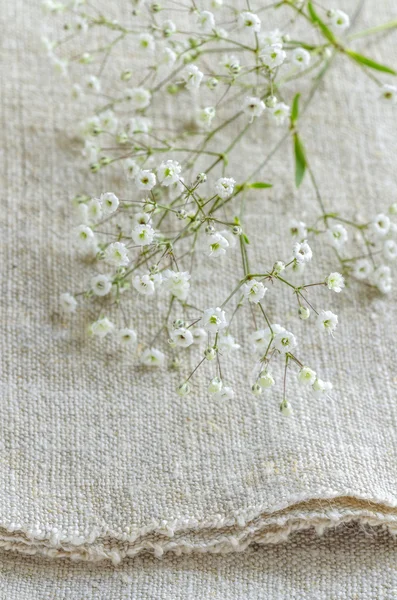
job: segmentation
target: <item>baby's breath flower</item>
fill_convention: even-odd
[[[254,118],[261,116],[266,107],[264,103],[260,98],[256,97],[246,97],[243,103],[243,110],[250,118],[250,122],[253,122]]]
[[[90,200],[90,202],[86,205],[79,205],[87,208],[87,216],[89,219],[89,221],[95,223],[99,221],[102,217],[102,205],[101,201],[97,198],[94,198]]]
[[[153,241],[155,233],[154,229],[152,228],[150,224],[141,224],[143,225],[138,225],[132,230],[131,235],[133,241],[136,245],[143,246],[150,245]]]
[[[385,237],[388,233],[390,229],[391,224],[390,219],[387,215],[382,214],[378,214],[374,220],[371,223],[369,227],[371,233],[377,238],[381,238]]]
[[[373,273],[373,268],[371,263],[368,259],[362,258],[364,259],[359,259],[354,263],[352,273],[355,278],[361,280],[366,279]]]
[[[147,349],[143,351],[140,357],[140,361],[142,365],[153,367],[160,367],[164,365],[165,359],[165,355],[161,351],[157,349],[152,347]]]
[[[189,394],[191,390],[190,384],[187,382],[183,382],[185,383],[180,384],[177,389],[177,392],[179,396],[183,397]]]
[[[205,343],[208,341],[208,334],[204,328],[199,327],[195,327],[191,329],[193,337],[193,343],[197,345]]]
[[[292,416],[293,412],[291,405],[290,405],[286,399],[284,399],[280,405],[280,410],[283,415],[289,417],[287,416]]]
[[[216,358],[217,354],[216,350],[212,347],[211,347],[204,349],[204,355],[205,359],[211,362],[212,361]]]
[[[163,273],[164,279],[164,284],[167,289],[177,298],[182,301],[185,301],[187,297],[189,291],[190,285],[189,281],[191,276],[188,272],[173,271],[168,269]]]
[[[260,57],[264,65],[270,69],[274,69],[278,67],[283,63],[286,58],[286,52],[282,48],[282,44],[275,44],[273,45],[267,46],[260,52]]]
[[[220,233],[217,232],[208,236],[206,241],[207,241],[209,247],[208,251],[208,255],[212,257],[218,257],[223,255],[226,253],[226,249],[230,246],[228,242]]]
[[[225,401],[233,399],[235,394],[232,388],[227,386],[223,386],[221,390],[213,395],[213,398],[218,401]]]
[[[100,121],[101,127],[107,131],[107,132],[114,133],[117,129],[118,124],[118,120],[116,116],[112,110],[107,110],[100,115]]]
[[[234,190],[235,183],[237,182],[232,178],[221,177],[216,181],[215,186],[215,190],[218,195],[223,199],[229,198],[232,194]]]
[[[271,373],[267,370],[262,370],[257,380],[259,385],[264,389],[268,389],[272,387],[275,383],[275,381]]]
[[[203,315],[202,320],[203,325],[206,330],[212,333],[216,333],[221,330],[227,327],[228,323],[226,318],[225,311],[218,307],[214,308],[210,308],[205,310]]]
[[[91,324],[90,329],[90,333],[95,336],[102,338],[106,336],[114,330],[114,325],[107,317],[103,317]]]
[[[314,395],[317,397],[321,396],[324,393],[331,390],[333,386],[331,382],[324,381],[319,378],[316,378],[315,382],[313,383],[312,388]]]
[[[326,237],[329,244],[337,249],[341,249],[347,241],[348,237],[348,233],[346,229],[343,225],[339,224],[335,224],[328,229],[326,233]]]
[[[157,170],[157,177],[160,183],[164,186],[168,186],[178,181],[181,170],[181,165],[176,161],[172,160],[168,160],[161,163]]]
[[[309,262],[312,258],[312,251],[307,241],[300,242],[295,243],[293,247],[293,255],[298,263],[304,263]]]
[[[162,51],[160,57],[160,65],[162,65],[162,68],[169,70],[175,63],[177,57],[175,53],[171,48],[167,47],[165,47]],[[161,74],[161,70],[160,68],[160,72]]]
[[[90,75],[87,80],[87,86],[88,88],[97,92],[99,92],[101,89],[101,83],[99,79],[95,76],[94,75]]]
[[[273,336],[272,332],[267,328],[265,329],[260,329],[253,332],[249,337],[249,342],[253,352],[256,354],[264,354],[266,351]]]
[[[380,94],[380,99],[386,103],[395,104],[397,103],[397,87],[389,84],[385,84],[381,87]]]
[[[251,302],[256,304],[262,300],[265,295],[267,288],[262,283],[253,279],[243,284],[242,289],[245,298]]]
[[[156,176],[152,171],[148,170],[140,170],[135,178],[135,182],[139,190],[151,190],[156,184]]]
[[[152,121],[145,117],[138,115],[131,118],[128,122],[127,129],[130,134],[142,133],[146,134],[150,132],[152,128]]]
[[[130,101],[132,108],[136,110],[142,110],[149,106],[151,99],[151,94],[147,89],[140,87],[136,87],[138,88],[133,88],[126,91],[126,100]]]
[[[307,320],[310,316],[310,309],[305,306],[300,306],[298,310],[298,314],[300,319],[303,320]]]
[[[112,287],[112,282],[108,276],[103,274],[95,275],[91,280],[91,284],[90,286],[93,293],[97,296],[105,296],[111,291]]]
[[[275,121],[277,125],[283,125],[286,120],[290,118],[291,110],[289,106],[282,102],[277,102],[273,107],[269,108],[269,113]]]
[[[329,289],[338,293],[345,287],[344,277],[339,273],[337,272],[333,272],[327,277],[325,281]]]
[[[119,205],[119,200],[115,194],[111,192],[107,192],[102,194],[101,193],[100,200],[102,205],[102,209],[105,215],[111,214],[116,211]]]
[[[198,14],[197,19],[199,25],[201,30],[205,33],[211,33],[211,32],[215,27],[215,18],[212,12],[204,10]]]
[[[312,386],[316,380],[316,375],[315,371],[308,367],[303,367],[299,372],[298,377],[298,381],[303,385],[308,386]]]
[[[198,124],[206,129],[210,129],[212,121],[215,116],[216,112],[215,108],[211,106],[207,106],[209,107],[202,108],[198,110],[197,115],[197,122]]]
[[[259,33],[261,28],[261,22],[260,18],[256,14],[246,11],[239,14],[239,23],[244,27],[251,30],[256,33]]]
[[[74,241],[77,247],[82,250],[90,250],[94,248],[96,244],[96,239],[94,233],[91,228],[85,225],[81,225],[74,229]]]
[[[128,252],[126,246],[121,242],[116,242],[109,244],[104,252],[104,257],[107,263],[113,266],[118,267],[127,266],[129,262]]]
[[[373,272],[373,277],[375,284],[382,293],[387,294],[391,292],[392,286],[391,270],[389,266],[381,265]]]
[[[223,384],[222,380],[220,378],[216,377],[211,380],[211,381],[208,387],[208,389],[209,393],[213,394],[218,393],[222,390]]]
[[[290,222],[289,229],[292,236],[298,240],[301,241],[305,240],[307,237],[307,227],[305,223],[301,221],[295,220],[297,219],[292,219]]]
[[[188,64],[182,72],[182,77],[185,84],[186,89],[191,90],[197,90],[199,87],[204,76],[197,66],[193,64]]]
[[[334,28],[342,31],[350,26],[350,18],[346,13],[341,10],[337,9],[338,10],[331,10],[329,15],[331,24]]]
[[[66,292],[60,295],[60,305],[63,312],[67,313],[71,313],[75,312],[77,306],[77,302],[75,298],[71,294]]]
[[[319,330],[327,333],[332,335],[336,328],[338,323],[338,316],[330,311],[326,311],[322,310],[317,317],[316,324]]]
[[[156,46],[154,38],[150,33],[141,33],[138,38],[138,42],[139,48],[140,48],[147,52],[154,52]]]
[[[154,295],[155,289],[155,285],[154,283],[148,274],[146,274],[141,276],[137,275],[133,277],[132,282],[133,287],[137,290],[139,294],[146,296]]]
[[[161,27],[165,37],[169,37],[174,33],[176,32],[176,26],[174,22],[172,20],[168,19],[163,22]]]
[[[383,249],[383,253],[386,259],[392,261],[397,259],[397,244],[394,240],[390,239],[389,239],[384,242]]]
[[[226,355],[230,353],[231,351],[236,350],[240,348],[240,345],[235,341],[234,337],[230,334],[220,334],[219,337],[218,342],[218,346],[219,350],[222,355]]]
[[[171,340],[178,346],[181,347],[186,348],[193,344],[193,336],[190,330],[184,327],[180,327],[171,331],[170,336]]]
[[[137,336],[136,332],[132,329],[128,328],[124,328],[117,331],[116,337],[120,344],[127,346],[133,346],[136,344],[137,340]]]
[[[284,354],[293,350],[297,345],[297,341],[295,335],[285,329],[279,325],[272,325],[272,328],[275,333],[275,336],[273,342],[274,346],[280,353]]]
[[[283,41],[283,36],[279,29],[275,29],[275,30],[264,32],[258,36],[261,47],[265,47],[270,46],[270,47],[278,45],[281,46]]]
[[[311,58],[310,53],[306,50],[303,48],[296,48],[292,53],[291,57],[292,63],[296,65],[300,68],[303,69],[309,66]]]
[[[259,384],[255,382],[251,387],[251,391],[254,396],[258,396],[262,394],[263,390],[261,386]]]

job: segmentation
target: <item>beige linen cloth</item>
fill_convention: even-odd
[[[228,404],[216,403],[198,383],[189,397],[181,399],[173,392],[181,376],[135,369],[133,356],[85,338],[86,316],[79,316],[71,323],[60,314],[56,300],[62,291],[79,289],[88,269],[72,255],[68,235],[73,222],[68,200],[82,189],[93,195],[109,189],[126,194],[128,185],[115,174],[87,175],[76,152],[74,131],[78,118],[71,107],[69,89],[50,69],[39,39],[42,16],[38,4],[24,0],[10,3],[2,0],[0,15],[3,35],[1,51],[1,271],[0,534],[2,582],[8,598],[184,598],[188,597],[247,598],[393,597],[397,584],[391,570],[397,547],[391,534],[397,527],[396,303],[393,295],[386,298],[355,285],[342,297],[320,295],[320,302],[339,314],[341,324],[334,339],[324,340],[311,327],[309,337],[291,309],[291,297],[282,295],[268,306],[275,318],[291,310],[289,325],[301,340],[305,360],[335,384],[330,399],[315,400],[291,386],[288,394],[296,414],[288,420],[278,413],[278,395],[255,398],[246,389],[252,362],[244,352],[236,354],[227,375],[237,394]],[[339,59],[312,103],[311,118],[302,122],[302,130],[327,206],[366,218],[395,202],[396,112],[377,101],[377,88],[358,68]],[[291,150],[287,143],[260,178],[276,183],[272,191],[250,197],[245,227],[253,241],[251,263],[266,266],[285,256],[291,240],[279,240],[291,213],[310,221],[316,213],[314,195],[308,181],[297,194],[293,186]],[[271,141],[257,129],[244,143],[241,152],[257,165],[282,133],[276,130]],[[358,25],[362,28],[395,18],[395,3],[367,1]],[[360,47],[374,58],[396,65],[396,39],[386,34],[376,44],[364,39]],[[225,280],[220,277],[220,294],[215,299],[203,275],[198,301],[214,305],[225,297]],[[336,265],[329,261],[329,252],[316,245],[313,277]],[[232,279],[240,267],[237,258],[221,263],[224,276]],[[365,582],[359,577],[360,568],[372,574]],[[341,528],[318,539],[328,526]],[[264,549],[258,545],[287,541]],[[239,157],[231,157],[231,174]],[[327,596],[326,578],[334,591]],[[340,7],[352,11],[352,2]]]

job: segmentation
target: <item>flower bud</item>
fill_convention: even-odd
[[[215,379],[212,379],[209,385],[208,390],[211,393],[215,393],[220,392],[223,386],[223,383],[221,379],[217,377],[213,378]]]
[[[213,361],[216,357],[216,350],[213,348],[207,348],[204,352],[204,354],[205,358],[209,361]]]
[[[123,81],[128,81],[131,79],[132,75],[132,71],[128,70],[126,70],[122,72],[120,78]]]
[[[285,398],[284,399],[280,405],[280,409],[281,413],[285,416],[291,416],[293,413],[293,411],[290,405]]]
[[[258,383],[254,383],[251,388],[251,390],[254,396],[259,396],[262,392],[262,388]]]
[[[240,236],[242,233],[242,228],[238,225],[234,225],[232,228],[232,233],[237,236]]]
[[[185,323],[184,320],[180,319],[177,319],[173,321],[173,328],[175,328],[176,329],[185,327]]]
[[[310,316],[310,311],[308,308],[304,306],[300,306],[298,310],[299,317],[301,320],[305,320],[309,318]]]
[[[274,108],[278,101],[276,96],[272,95],[271,95],[266,98],[265,103],[268,108]]]
[[[218,81],[216,78],[212,78],[208,79],[206,86],[211,90],[215,90],[217,87],[219,82]]]
[[[395,203],[391,204],[388,211],[389,211],[389,214],[394,215],[396,215],[397,213],[397,202],[393,202]]]
[[[183,397],[189,394],[191,389],[189,383],[185,382],[185,383],[179,385],[177,389],[177,392],[179,396]]]
[[[187,213],[186,210],[182,209],[179,209],[176,214],[176,215],[179,220],[183,220],[187,217]]]
[[[258,384],[264,389],[267,389],[273,386],[275,382],[273,377],[268,371],[264,370],[260,373],[258,380]]]
[[[285,267],[285,263],[282,261],[278,261],[274,263],[273,268],[273,273],[277,275],[284,271]]]

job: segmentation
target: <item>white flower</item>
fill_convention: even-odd
[[[112,287],[112,282],[107,275],[100,274],[95,276],[91,279],[91,289],[94,294],[98,296],[105,296],[111,291]]]
[[[211,380],[211,381],[208,387],[208,389],[209,393],[213,394],[218,393],[222,390],[223,384],[222,380],[220,378],[216,377]]]
[[[316,372],[308,367],[303,367],[299,372],[298,377],[298,381],[303,385],[308,386],[312,386],[316,380]]]
[[[243,103],[242,109],[250,118],[250,122],[253,122],[254,118],[261,116],[266,107],[264,103],[260,98],[256,97],[246,97]]]
[[[125,345],[135,345],[137,340],[137,336],[136,332],[132,329],[128,328],[123,328],[117,332],[117,338],[120,344]]]
[[[223,400],[229,400],[234,398],[234,392],[232,388],[225,386],[220,391],[214,394],[214,399],[222,401]]]
[[[151,34],[147,33],[141,33],[138,38],[139,47],[146,51],[150,52],[154,52],[155,48],[155,42],[154,38]]]
[[[277,325],[278,331],[275,335],[273,342],[274,343],[274,347],[278,350],[283,354],[290,352],[297,346],[297,341],[295,336],[290,332],[281,327],[282,326]],[[276,325],[272,325],[273,332],[275,332]]]
[[[151,222],[151,215],[147,213],[143,212],[139,213],[136,213],[133,217],[132,219],[134,226],[150,224]]]
[[[300,263],[304,263],[309,262],[312,258],[312,251],[307,241],[300,242],[295,243],[293,247],[293,255],[296,260]]]
[[[106,248],[104,253],[104,257],[107,263],[113,266],[118,267],[127,266],[129,262],[128,252],[126,247],[124,243],[118,242],[114,242]]]
[[[101,338],[105,337],[108,334],[112,332],[114,328],[114,324],[106,317],[105,317],[98,320],[91,324],[90,329],[91,334]]]
[[[142,352],[140,359],[141,364],[147,366],[156,367],[160,367],[164,364],[165,360],[165,355],[159,350],[155,348],[150,348]]]
[[[139,294],[146,296],[154,295],[155,289],[155,285],[154,283],[148,274],[141,276],[137,275],[133,277],[132,282],[133,287],[137,290]]]
[[[170,338],[175,345],[181,347],[186,348],[193,344],[193,336],[190,330],[184,327],[173,329],[170,334]]]
[[[255,14],[247,11],[243,11],[245,12],[240,13],[239,18],[240,24],[245,27],[252,30],[256,33],[259,33],[261,28],[261,22],[260,18]]]
[[[136,245],[143,246],[150,245],[153,241],[155,233],[154,229],[152,228],[150,224],[141,224],[143,225],[138,225],[132,230],[131,235],[133,241]]]
[[[242,291],[246,299],[255,304],[259,302],[264,297],[267,290],[263,283],[259,282],[254,279],[250,280],[251,281],[245,283],[242,287]]]
[[[166,37],[170,37],[176,30],[176,26],[174,22],[172,20],[168,19],[163,22],[161,26],[164,34]]]
[[[60,305],[63,312],[67,313],[71,313],[75,312],[77,306],[77,302],[75,298],[69,293],[64,293],[60,295]]]
[[[382,293],[387,294],[391,291],[392,287],[391,271],[390,267],[385,265],[381,265],[373,272],[373,277],[375,284]]]
[[[236,56],[232,55],[223,55],[223,56],[219,62],[219,64],[225,68],[229,71],[234,74],[237,74],[240,70],[241,68],[239,59]]]
[[[331,25],[335,27],[336,29],[343,30],[349,27],[350,25],[350,19],[348,15],[344,12],[343,11],[338,9],[339,10],[334,10],[330,11],[330,19]]]
[[[101,194],[100,198],[101,204],[102,202],[102,207],[104,214],[110,214],[116,211],[119,205],[119,201],[117,197],[114,193],[108,192]]]
[[[233,233],[230,229],[224,229],[226,230],[222,230],[219,232],[222,237],[226,239],[229,244],[229,248],[234,248],[236,245],[237,241],[236,241],[238,236]]]
[[[176,272],[169,269],[163,273],[164,279],[164,285],[174,296],[180,300],[185,301],[187,297],[190,286],[189,280],[191,276],[188,272]]]
[[[79,205],[82,206],[86,206],[87,210],[87,215],[91,223],[92,222],[98,222],[102,217],[102,206],[101,201],[97,198],[92,198],[87,205]]]
[[[300,68],[303,69],[307,67],[310,63],[311,57],[309,52],[303,48],[296,48],[292,53],[291,58],[292,62]]]
[[[137,115],[131,118],[128,123],[127,127],[128,133],[132,134],[141,133],[145,134],[149,133],[152,128],[152,124],[151,120],[145,117]]]
[[[94,233],[91,228],[85,225],[81,225],[74,229],[74,241],[77,247],[82,250],[90,250],[94,249],[96,245],[96,241]]]
[[[262,329],[254,331],[249,337],[249,342],[251,346],[253,352],[260,355],[265,353],[273,337],[273,335],[269,328],[265,328],[267,329]]]
[[[126,159],[124,162],[124,167],[126,172],[127,178],[132,179],[134,179],[138,176],[141,171],[140,167],[136,162],[135,160],[131,159]]]
[[[210,332],[215,333],[227,327],[228,324],[226,318],[225,311],[218,307],[214,308],[210,308],[205,310],[202,318],[203,325],[206,330]]]
[[[327,230],[326,235],[327,240],[330,245],[337,249],[341,249],[346,242],[348,238],[348,233],[344,226],[337,224],[332,226]]]
[[[193,90],[198,89],[203,78],[203,74],[196,65],[190,64],[185,67],[185,68],[182,72],[182,78],[185,83],[185,87],[189,90]]]
[[[275,121],[277,125],[281,125],[290,117],[291,110],[289,106],[282,102],[277,102],[274,106],[269,108],[269,113]]]
[[[293,412],[293,410],[291,406],[285,398],[280,405],[280,410],[283,415],[289,417],[287,416],[292,416]]]
[[[189,394],[191,390],[191,387],[189,383],[187,382],[183,382],[185,383],[180,384],[177,389],[177,394],[182,397],[183,397]]]
[[[212,121],[215,116],[216,112],[215,108],[211,106],[207,106],[209,107],[202,108],[198,110],[197,115],[197,123],[201,126],[207,129],[210,129]]]
[[[337,272],[333,272],[327,277],[325,281],[329,289],[338,293],[345,287],[344,278],[341,274]]]
[[[168,160],[161,163],[157,170],[157,177],[160,183],[164,186],[168,186],[178,181],[181,170],[181,165],[176,161],[172,160]]]
[[[284,262],[282,261],[276,261],[273,266],[273,268],[272,270],[274,274],[278,275],[282,273],[285,270],[286,266]]]
[[[258,383],[263,389],[267,389],[271,387],[275,384],[275,381],[273,377],[269,371],[263,370],[260,374],[258,379]]]
[[[305,223],[304,222],[293,219],[290,222],[289,229],[292,236],[300,241],[301,241],[307,238],[307,227]]]
[[[387,103],[396,104],[397,102],[397,87],[392,85],[386,84],[385,84],[381,87],[380,98],[381,100]]]
[[[321,396],[324,392],[330,391],[333,387],[332,383],[324,381],[318,378],[317,377],[314,383],[313,382],[312,388],[314,395],[317,397]]]
[[[227,354],[234,350],[236,350],[240,348],[240,344],[236,343],[234,337],[230,334],[222,335],[222,333],[219,337],[218,342],[218,347],[222,355],[223,354]]]
[[[234,190],[235,182],[234,178],[230,178],[222,177],[217,180],[215,184],[215,191],[222,199],[226,199],[231,196]]]
[[[383,249],[383,253],[386,259],[391,261],[397,259],[397,244],[394,240],[390,239],[389,239],[384,242]]]
[[[215,18],[213,14],[209,11],[202,11],[202,12],[198,14],[198,16],[197,20],[201,30],[205,33],[210,33],[215,27]]]
[[[222,255],[226,253],[226,249],[230,246],[228,242],[220,233],[217,232],[207,236],[206,240],[209,246],[208,255],[212,257],[217,257]]]
[[[96,76],[92,75],[88,77],[87,82],[87,86],[88,88],[97,92],[99,92],[101,89],[101,83],[99,79]]]
[[[266,65],[269,69],[273,69],[280,66],[284,61],[286,57],[286,52],[282,48],[282,44],[276,44],[274,45],[268,46],[263,49],[260,54],[260,57],[264,65]]]
[[[139,190],[151,190],[156,184],[156,176],[152,171],[148,170],[140,170],[138,174],[137,174],[135,178],[135,182]]]
[[[139,88],[134,88],[126,91],[126,99],[131,102],[132,108],[136,110],[141,110],[149,106],[151,99],[151,93],[143,87],[137,87]]]
[[[108,110],[100,114],[100,121],[101,127],[107,131],[108,132],[113,133],[117,130],[118,120],[116,116],[112,110]]]
[[[53,54],[49,54],[49,57],[54,67],[55,71],[61,75],[61,76],[66,77],[68,73],[68,64],[66,60],[64,60],[60,59]]]
[[[259,42],[261,47],[268,46],[282,45],[283,37],[279,29],[274,29],[276,30],[261,33],[259,37]]]
[[[332,334],[336,328],[338,323],[338,316],[330,311],[326,311],[322,310],[317,317],[316,324],[319,330],[324,331],[332,335]]]
[[[353,268],[352,272],[354,277],[360,280],[366,279],[372,274],[373,268],[371,263],[368,259],[360,259],[355,262]]]
[[[76,83],[72,85],[72,88],[71,95],[74,100],[77,100],[81,98],[83,94],[83,91],[80,85]]]
[[[170,48],[169,47],[165,47],[162,51],[161,55],[160,56],[160,64],[165,66],[164,67],[168,69],[172,67],[176,61],[177,56],[175,52]]]
[[[208,334],[204,328],[199,327],[195,327],[191,329],[193,337],[193,343],[198,345],[204,343],[208,342]]]
[[[385,237],[388,233],[390,229],[390,218],[386,215],[382,214],[378,214],[374,220],[373,220],[369,226],[369,230],[375,237],[380,238]]]

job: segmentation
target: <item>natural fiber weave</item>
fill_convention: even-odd
[[[291,420],[279,415],[276,396],[253,398],[248,391],[249,357],[239,353],[227,374],[237,394],[227,405],[213,401],[202,386],[183,401],[174,394],[179,375],[153,374],[133,366],[133,356],[86,339],[84,315],[71,324],[56,310],[59,293],[78,288],[88,269],[71,255],[68,235],[72,221],[68,199],[83,189],[94,195],[106,189],[127,193],[126,183],[111,175],[89,176],[80,165],[72,129],[78,118],[73,118],[67,86],[52,73],[39,39],[41,15],[35,2],[0,2],[3,25],[1,123],[4,153],[0,162],[1,190],[1,343],[2,363],[0,417],[0,544],[7,551],[91,560],[111,559],[114,563],[145,550],[159,556],[166,552],[227,552],[246,549],[250,544],[283,541],[291,532],[313,526],[319,531],[351,520],[397,528],[396,466],[397,462],[397,424],[395,360],[396,302],[358,287],[326,307],[339,312],[341,327],[331,344],[314,332],[305,350],[307,362],[335,383],[331,400],[312,400],[291,386],[289,396],[296,412]],[[352,213],[374,214],[396,199],[395,162],[396,150],[395,113],[377,102],[375,85],[345,60],[339,60],[312,104],[311,118],[302,122],[302,132],[328,206]],[[249,198],[246,227],[253,241],[252,264],[269,265],[286,253],[291,241],[280,242],[280,232],[286,231],[286,215],[294,213],[310,219],[315,201],[308,181],[297,195],[293,187],[291,149],[286,145],[265,171],[264,179],[276,182],[273,191]],[[275,131],[272,140],[263,137],[258,129],[231,160],[231,173],[242,155],[252,157],[248,169],[258,163],[282,133]],[[393,1],[381,3],[368,2],[359,26],[385,22],[393,17]],[[388,35],[379,46],[365,40],[362,48],[376,59],[396,64],[397,47]],[[239,267],[232,261],[222,263],[221,297],[208,304],[216,304],[224,295],[226,277],[233,279]],[[286,295],[270,306],[271,315],[284,314],[292,300]],[[214,287],[202,276],[202,286],[196,292],[204,304]],[[302,338],[303,326],[291,313],[290,326]],[[326,264],[326,253],[314,245],[317,264]],[[322,302],[332,301],[323,293]]]

